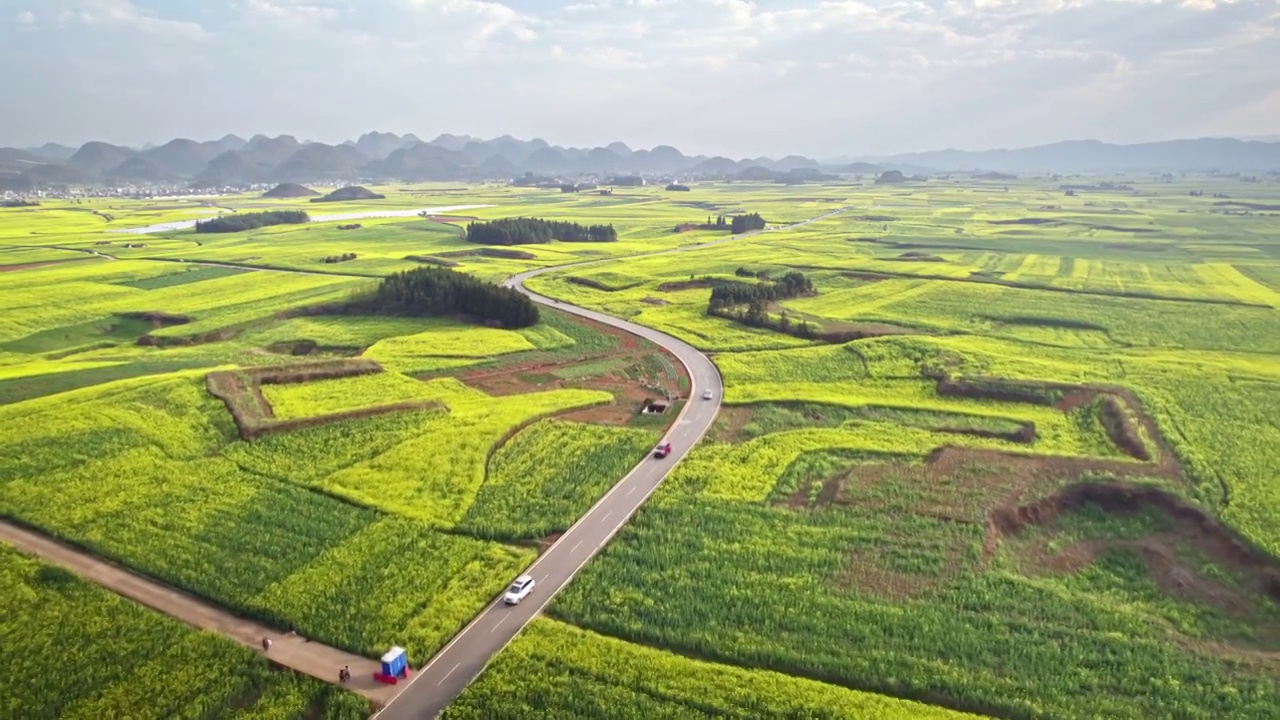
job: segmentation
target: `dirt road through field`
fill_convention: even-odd
[[[331,683],[337,681],[339,668],[349,665],[353,678],[345,687],[383,706],[390,702],[405,685],[390,686],[373,680],[372,674],[380,668],[377,662],[312,641],[295,634],[287,634],[239,617],[195,597],[134,573],[37,533],[0,520],[0,541],[7,542],[19,550],[49,563],[63,567],[102,587],[201,629],[213,631],[262,653],[261,640],[265,637],[273,641],[267,656],[275,663]]]

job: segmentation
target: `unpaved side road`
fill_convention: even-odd
[[[151,580],[34,532],[0,520],[0,540],[44,561],[63,567],[104,588],[201,629],[213,631],[262,653],[261,639],[271,638],[272,644],[267,656],[277,664],[331,683],[337,683],[340,667],[350,666],[352,679],[345,687],[364,696],[380,706],[388,704],[406,685],[388,685],[375,681],[371,675],[380,668],[375,661],[338,650],[294,634],[285,634],[255,622],[240,618],[195,597]]]

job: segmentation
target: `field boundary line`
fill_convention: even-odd
[[[382,706],[390,702],[402,689],[373,681],[373,673],[381,668],[378,663],[368,658],[341,650],[290,632],[281,632],[260,622],[239,616],[211,601],[98,556],[88,550],[62,541],[38,529],[0,516],[0,542],[6,543],[21,553],[70,571],[82,579],[126,599],[200,630],[212,632],[246,647],[260,650],[263,637],[272,640],[271,649],[265,653],[270,662],[336,685],[338,670],[344,666],[352,667],[353,679],[343,686]]]
[[[691,344],[654,328],[649,328],[600,312],[566,303],[540,294],[524,286],[524,281],[535,276],[566,269],[638,257],[657,256],[687,251],[769,232],[789,229],[846,212],[852,206],[843,206],[819,216],[791,224],[743,233],[716,241],[652,252],[530,269],[509,277],[502,285],[521,292],[542,305],[560,309],[579,317],[604,323],[660,345],[678,359],[685,368],[690,380],[689,398],[663,437],[664,442],[679,432],[684,417],[693,408],[698,387],[692,367],[668,341],[674,341],[686,347],[706,362],[722,391],[723,377],[718,367],[711,358]],[[603,549],[639,511],[693,449],[709,432],[722,406],[723,396],[723,392],[713,398],[714,412],[686,450],[677,456],[662,475],[607,532],[604,537],[549,594],[540,595],[541,601],[535,610],[497,650],[489,655],[463,687],[469,686],[510,643],[515,640],[527,625],[542,613],[559,592],[573,580],[585,565],[597,556]],[[592,515],[639,472],[647,460],[647,456],[603,495],[525,569],[524,574],[530,574],[568,540]],[[484,607],[417,671],[405,686],[405,692],[503,601],[500,594]],[[632,326],[647,329],[662,336],[667,342],[653,340],[634,330]],[[372,717],[376,718],[385,711],[385,707]]]
[[[675,459],[661,481],[642,495],[634,509],[621,519],[597,547],[590,550],[585,558],[574,568],[573,572],[548,594],[540,595],[542,601],[534,615],[520,626],[501,648],[490,656],[482,667],[468,680],[468,684],[482,673],[497,656],[518,637],[525,627],[540,615],[555,597],[577,574],[583,567],[600,553],[604,547],[640,509],[670,474],[687,456],[687,452]],[[573,523],[562,535],[536,558],[521,574],[532,574],[541,562],[548,558],[552,552],[563,544],[586,522],[593,512],[603,505],[631,479],[642,468],[649,457],[647,452],[645,458],[634,466]],[[405,691],[442,657],[492,610],[502,602],[501,593],[481,610],[420,668],[413,675],[405,686]],[[676,432],[680,422],[693,406],[692,400],[697,390],[692,370],[683,359],[675,355],[690,377],[690,397],[662,437],[663,443]],[[523,283],[518,281],[519,288],[541,304],[555,307],[580,317],[595,320],[587,315],[575,311],[589,309],[563,304],[524,288]],[[690,448],[703,438],[710,428],[710,423],[699,434]],[[619,325],[610,325],[634,335],[630,330]],[[548,272],[566,266],[554,266],[542,270]],[[719,376],[719,369],[703,354],[706,358]],[[371,719],[379,717],[381,708]],[[720,401],[717,397],[716,402],[718,412]]]

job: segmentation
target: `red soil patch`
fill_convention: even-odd
[[[540,554],[550,548],[565,533],[561,532],[552,532],[537,542],[537,547],[539,554]]]
[[[251,440],[263,435],[395,412],[428,410],[447,411],[446,407],[438,401],[407,401],[289,420],[276,420],[272,407],[261,391],[262,384],[288,384],[356,376],[383,372],[382,367],[370,359],[338,360],[280,367],[273,366],[213,372],[206,375],[206,387],[210,394],[222,400],[230,412],[242,439]]]
[[[1085,482],[1069,486],[1053,496],[1022,505],[1000,507],[991,513],[988,524],[989,531],[1001,536],[1016,534],[1028,526],[1049,524],[1062,514],[1090,506],[1115,514],[1135,514],[1152,508],[1167,516],[1178,526],[1192,531],[1212,555],[1236,567],[1275,573],[1280,590],[1280,562],[1254,546],[1200,508],[1173,494],[1155,487],[1120,483]]]
[[[660,284],[656,289],[662,292],[672,292],[692,289],[709,288],[715,284],[716,280],[706,279],[694,279],[685,281],[671,281]]]
[[[833,480],[836,490],[819,494],[817,505],[832,504],[868,507],[883,511],[904,511],[969,523],[986,523],[991,512],[1053,494],[1087,474],[1126,477],[1140,475],[1184,482],[1183,468],[1134,393],[1119,387],[1014,383],[988,378],[955,381],[936,373],[940,393],[976,398],[990,398],[1047,404],[1050,390],[1062,393],[1057,406],[1068,412],[1101,398],[1100,411],[1110,413],[1108,433],[1119,448],[1143,462],[1044,455],[1027,455],[987,449],[946,446],[935,449],[920,466],[895,462],[863,463]],[[750,418],[750,408],[726,408],[718,432],[726,441],[734,441]],[[903,507],[901,498],[890,490],[895,487],[910,487],[916,491],[909,507]],[[785,503],[793,507],[809,506],[808,488],[803,488]],[[1139,437],[1139,427],[1155,447],[1154,457]],[[988,555],[995,551],[989,537]]]
[[[1003,538],[1015,536],[1034,526],[1050,525],[1060,516],[1091,505],[1107,513],[1130,515],[1153,509],[1167,517],[1176,529],[1134,540],[1088,541],[1054,554],[1047,551],[1044,542],[1032,544],[1022,552],[1024,563],[1047,572],[1076,572],[1095,560],[1103,552],[1111,548],[1133,551],[1143,559],[1154,579],[1167,593],[1218,607],[1236,615],[1248,615],[1254,603],[1239,591],[1202,574],[1179,557],[1178,547],[1190,547],[1243,579],[1246,589],[1280,603],[1280,561],[1258,548],[1200,508],[1175,495],[1155,487],[1116,483],[1086,482],[1070,486],[1051,496],[1024,505],[1000,507],[991,513],[987,529],[989,547]],[[1280,644],[1280,631],[1275,632],[1273,640]]]
[[[1025,382],[981,377],[952,380],[944,371],[930,371],[925,376],[937,379],[938,395],[1050,405],[1066,413],[1098,401],[1099,418],[1112,442],[1132,458],[1150,462],[1155,457],[1162,458],[1160,470],[1166,474],[1180,474],[1172,452],[1160,435],[1153,420],[1143,409],[1140,400],[1129,390],[1122,387]],[[1144,439],[1144,434],[1156,444],[1155,454]]]
[[[982,537],[982,554],[966,562],[967,540],[932,549],[944,556],[944,569],[928,576],[895,570],[878,555],[865,550],[853,551],[837,584],[890,599],[907,599],[936,588],[967,565],[981,571],[1007,539],[1011,556],[1029,575],[1078,572],[1112,549],[1131,552],[1140,557],[1154,581],[1169,595],[1217,608],[1240,618],[1271,617],[1257,614],[1260,602],[1280,602],[1280,560],[1260,549],[1202,509],[1167,489],[1123,481],[1131,476],[1159,477],[1175,485],[1185,482],[1183,469],[1136,396],[1124,388],[1100,386],[1031,385],[1019,382],[1013,391],[1054,389],[1062,392],[1056,407],[1067,412],[1098,402],[1100,413],[1111,413],[1110,423],[1125,426],[1111,435],[1116,444],[1145,462],[1013,454],[994,450],[948,447],[937,448],[923,464],[863,463],[824,481],[815,497],[811,483],[780,503],[799,511],[830,504],[859,507],[880,515],[909,514],[961,523],[973,529],[965,537]],[[1053,534],[1021,538],[1030,527],[1050,526],[1059,516],[1088,506],[1110,514],[1161,513],[1174,529],[1135,539],[1100,539],[1077,543],[1065,549],[1051,548]],[[1280,663],[1280,654],[1175,634],[1176,642],[1242,661]],[[1204,574],[1178,551],[1188,548],[1235,575],[1239,587]],[[1148,446],[1124,447],[1142,429],[1155,449],[1154,461],[1142,456]],[[735,433],[749,420],[749,413],[726,416],[722,432]],[[1259,628],[1258,640],[1280,647],[1280,628]],[[987,382],[967,385],[1001,393],[1011,390]],[[903,547],[919,546],[920,538],[901,538]],[[1122,480],[1080,480],[1093,474]]]
[[[1123,477],[1138,474],[1158,474],[1158,468],[1126,461],[1035,455],[1021,455],[995,450],[946,446],[934,451],[923,464],[911,465],[894,462],[860,464],[839,479],[839,489],[829,501],[833,504],[862,507],[881,512],[905,511],[936,518],[979,525],[985,524],[992,509],[1013,505],[1051,494],[1089,472]],[[899,487],[911,487],[914,494],[907,500],[892,490]]]
[[[1063,399],[1056,404],[1055,408],[1065,413],[1088,404],[1093,401],[1097,393],[1089,390],[1079,390],[1069,392],[1064,394]]]
[[[1256,605],[1250,597],[1218,580],[1208,578],[1184,562],[1179,553],[1180,548],[1196,544],[1193,539],[1174,533],[1153,535],[1134,540],[1087,540],[1055,553],[1048,549],[1049,539],[1045,538],[1029,544],[1017,553],[1021,569],[1029,575],[1073,574],[1082,570],[1100,558],[1104,553],[1117,550],[1131,552],[1142,559],[1148,572],[1166,594],[1219,608],[1234,616],[1243,617],[1251,615]],[[1259,586],[1258,590],[1265,594],[1265,588]]]
[[[724,405],[721,409],[716,422],[711,429],[710,439],[714,442],[722,442],[731,443],[743,441],[743,427],[752,420],[753,409],[749,406]]]
[[[583,318],[574,318],[577,322],[614,338],[617,347],[604,352],[583,355],[570,359],[546,359],[466,371],[453,375],[461,381],[494,396],[514,395],[560,388],[580,388],[602,390],[615,396],[611,403],[569,411],[555,416],[570,421],[611,425],[626,425],[636,418],[647,400],[664,398],[669,393],[674,401],[682,398],[682,389],[690,386],[687,371],[677,359],[667,351],[616,328]],[[647,387],[639,380],[627,376],[625,370],[632,367],[644,368],[644,357],[659,354],[675,372],[675,377],[663,376],[654,380],[656,387]],[[611,371],[583,377],[560,378],[554,372],[580,364],[596,365],[601,363],[611,366]],[[674,419],[675,413],[668,411],[668,422]],[[641,371],[640,378],[648,377]]]
[[[556,415],[561,419],[578,422],[611,425],[626,425],[636,418],[646,401],[664,398],[663,387],[676,399],[681,397],[680,378],[684,378],[684,386],[688,388],[688,376],[682,364],[665,351],[646,352],[642,349],[632,348],[584,359],[587,364],[610,360],[616,361],[619,373],[628,366],[642,363],[645,355],[661,353],[676,371],[676,378],[666,378],[658,389],[644,387],[639,381],[612,373],[580,378],[562,378],[552,374],[556,370],[573,366],[563,362],[540,362],[460,373],[458,379],[491,395],[498,396],[521,394],[563,388],[579,388],[601,390],[611,393],[615,399],[609,403],[570,411]],[[669,413],[670,419],[674,419],[674,413]]]

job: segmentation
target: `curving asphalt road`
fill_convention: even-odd
[[[683,458],[709,430],[719,410],[724,387],[718,369],[706,355],[684,341],[657,330],[541,296],[522,286],[527,279],[549,272],[616,260],[612,258],[531,270],[511,277],[505,283],[540,303],[633,333],[666,348],[684,364],[691,379],[690,398],[662,441],[672,443],[671,453],[665,459],[646,458],[621,480],[526,570],[535,580],[534,592],[517,606],[506,606],[498,597],[411,678],[405,689],[373,717],[383,720],[428,720],[443,711],[511,640],[550,603],[553,598],[646,501],[679,460]],[[769,231],[799,226],[843,212],[844,207],[796,224],[745,233],[715,241],[645,254],[658,255],[691,250]],[[709,400],[700,399],[708,388],[714,396]]]
[[[499,598],[488,606],[424,667],[413,675],[407,687],[383,710],[374,716],[380,720],[416,720],[436,717],[481,671],[485,665],[529,623],[645,502],[676,463],[706,434],[718,413],[723,387],[719,372],[709,358],[689,344],[664,333],[597,312],[560,303],[527,290],[521,283],[536,275],[561,268],[533,270],[510,278],[506,284],[523,292],[535,301],[634,333],[668,349],[685,365],[691,379],[690,398],[662,441],[672,443],[672,453],[662,460],[649,456],[622,479],[525,571],[535,579],[535,590],[517,606],[506,606]],[[709,388],[713,394],[712,400],[701,400],[702,393]]]

